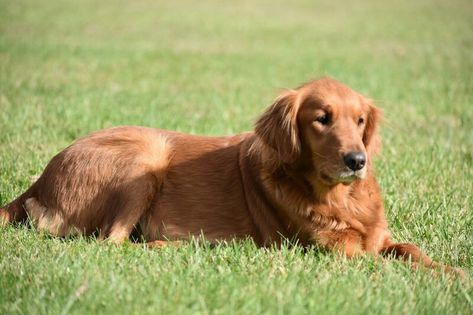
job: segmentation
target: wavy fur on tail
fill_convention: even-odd
[[[25,201],[32,195],[36,185],[32,185],[29,189],[12,202],[4,206],[0,207],[0,226],[4,226],[10,223],[24,223],[27,221],[28,215],[25,208]]]

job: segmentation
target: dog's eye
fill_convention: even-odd
[[[360,126],[364,124],[365,121],[363,117],[360,117],[358,121],[358,125]]]
[[[320,116],[315,119],[315,121],[323,125],[327,125],[330,121],[330,118],[328,114],[323,114],[325,115]]]

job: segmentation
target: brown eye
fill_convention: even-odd
[[[358,125],[360,126],[364,124],[365,121],[363,117],[360,117],[358,121]]]
[[[315,121],[323,125],[327,125],[330,121],[330,118],[328,114],[323,114],[325,115],[320,116],[315,119]]]

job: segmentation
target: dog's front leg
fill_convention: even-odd
[[[452,274],[460,277],[461,278],[466,278],[466,273],[462,269],[453,267],[448,265],[441,264],[434,261],[428,256],[421,251],[416,245],[408,243],[391,243],[389,240],[388,243],[380,252],[383,256],[391,256],[402,260],[411,264],[411,266],[415,269],[422,267],[425,267],[441,271],[448,274]]]
[[[362,238],[359,232],[353,229],[349,228],[348,229],[338,230],[326,230],[318,231],[315,236],[315,243],[324,247],[330,250],[340,253],[345,256],[350,258],[356,255],[359,255],[364,253],[362,241]]]

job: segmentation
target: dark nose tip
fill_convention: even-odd
[[[361,169],[365,166],[366,162],[366,157],[364,153],[362,152],[351,152],[347,154],[346,154],[343,158],[345,165],[354,171],[357,171]]]

